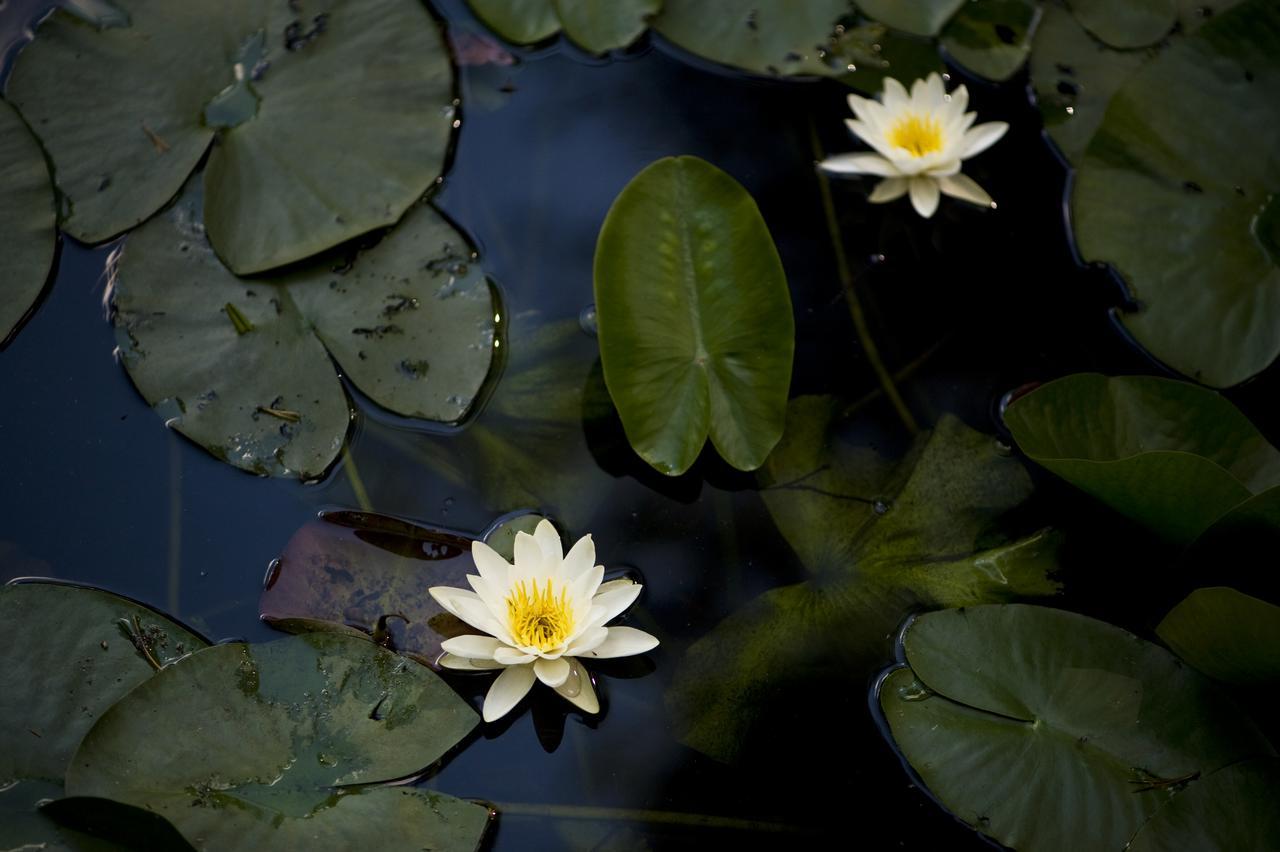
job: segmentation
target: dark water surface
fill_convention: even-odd
[[[113,358],[114,334],[101,306],[108,246],[90,248],[64,238],[54,283],[33,318],[0,357],[0,446],[4,447],[0,580],[39,574],[99,585],[148,602],[216,638],[272,639],[278,635],[257,620],[257,600],[265,567],[320,506],[357,506],[361,486],[373,510],[477,532],[504,510],[535,507],[560,520],[571,538],[592,532],[604,565],[636,569],[647,586],[631,620],[664,640],[646,659],[597,666],[604,714],[587,720],[544,688],[502,723],[489,725],[424,783],[450,793],[495,801],[505,811],[489,841],[491,849],[699,847],[709,843],[934,850],[986,847],[913,787],[867,710],[868,670],[796,691],[790,722],[755,745],[767,758],[744,768],[728,768],[678,744],[662,700],[683,648],[759,591],[800,579],[802,571],[753,490],[753,480],[706,456],[679,480],[662,479],[627,450],[616,419],[526,435],[503,407],[507,385],[500,380],[486,410],[461,431],[411,428],[362,407],[351,435],[351,458],[314,485],[259,479],[225,465],[162,425]],[[589,377],[596,343],[577,321],[592,301],[591,263],[598,227],[617,192],[646,164],[668,154],[697,154],[732,174],[756,197],[783,257],[797,313],[797,352],[792,394],[833,393],[857,401],[876,390],[842,297],[815,174],[813,133],[827,151],[850,150],[842,91],[832,83],[757,81],[709,67],[647,37],[626,54],[601,62],[562,44],[521,55],[516,65],[461,66],[462,127],[437,203],[473,241],[502,293],[512,366],[540,328],[565,326],[564,349]],[[996,401],[1012,387],[1072,371],[1149,372],[1154,367],[1119,336],[1106,313],[1123,295],[1107,274],[1075,264],[1063,222],[1064,171],[1045,142],[1021,79],[1000,89],[969,81],[980,119],[1011,121],[1008,137],[965,167],[1000,203],[994,212],[945,201],[933,221],[920,221],[905,202],[873,208],[860,181],[832,187],[844,238],[880,349],[892,370],[918,362],[903,391],[922,424],[952,410],[975,427],[994,433]],[[1172,558],[1128,527],[1050,483],[1039,504],[1071,535],[1071,563],[1095,566],[1082,575],[1068,567],[1069,605],[1144,632],[1186,590],[1165,585],[1153,596],[1143,580]],[[533,453],[553,443],[566,483],[540,504],[493,505],[479,482],[451,482],[438,465],[471,430],[489,425]],[[900,447],[907,437],[882,399],[871,397],[864,408],[868,432],[887,448]],[[0,2],[0,46],[14,44],[41,3]],[[483,32],[460,0],[436,6],[456,31]],[[1237,399],[1269,431],[1264,378]],[[485,677],[451,681],[478,700],[491,680]],[[531,393],[518,400],[537,421],[540,399]]]

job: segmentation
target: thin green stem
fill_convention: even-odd
[[[364,511],[369,512],[373,511],[373,507],[361,478],[353,456],[350,452],[348,446],[344,445],[343,450],[343,468],[359,506]]]
[[[822,203],[842,288],[859,341],[875,373],[883,391],[908,431],[913,434],[919,432],[919,427],[897,388],[890,373],[883,362],[867,322],[864,311],[855,289],[855,283],[846,254],[830,188],[826,175],[818,171],[818,181]],[[816,160],[820,160],[825,156],[812,120],[809,125],[811,146]]]
[[[566,805],[520,803],[497,803],[496,807],[503,817],[532,817],[594,821],[619,821],[735,830],[764,833],[809,834],[812,830],[802,826],[712,815],[683,812]]]

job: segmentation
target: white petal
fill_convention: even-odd
[[[890,161],[877,154],[869,153],[852,153],[833,156],[820,162],[819,167],[825,171],[841,174],[867,174],[879,176],[897,176],[899,172]]]
[[[565,656],[573,657],[583,655],[599,646],[608,637],[608,628],[601,626],[595,626],[584,631],[575,638],[565,652]]]
[[[920,174],[931,177],[941,177],[953,175],[960,171],[961,165],[960,160],[956,160],[942,161],[923,170]]]
[[[560,537],[551,521],[545,518],[537,524],[533,535],[541,550],[548,566],[557,563],[563,559],[563,549]]]
[[[518,665],[505,668],[496,679],[485,697],[482,714],[484,721],[492,722],[509,713],[530,690],[536,680],[532,665]]]
[[[886,138],[883,128],[847,118],[844,122],[855,136],[868,144],[888,160],[892,160],[896,149]]]
[[[484,542],[476,541],[472,545],[472,557],[479,573],[490,585],[494,590],[504,590],[508,587],[511,564]]]
[[[847,102],[851,110],[857,118],[866,121],[873,105],[880,106],[874,101],[855,94],[849,94],[847,97]]]
[[[555,691],[580,709],[589,714],[599,713],[599,703],[593,685],[587,672],[577,659],[569,659],[571,670],[568,678],[562,686],[557,687]]]
[[[454,670],[467,671],[487,671],[502,668],[502,665],[493,660],[487,660],[473,659],[451,655],[446,653],[441,656],[437,663],[442,667]]]
[[[659,639],[643,631],[630,627],[620,626],[608,628],[608,635],[604,642],[591,651],[580,656],[595,658],[612,658],[630,656],[647,652],[659,644]]]
[[[964,113],[968,106],[969,96],[966,85],[961,85],[951,93],[949,102],[950,108],[955,116],[959,116]]]
[[[896,112],[909,104],[910,97],[902,83],[893,77],[885,77],[882,102],[889,111]]]
[[[937,183],[934,179],[925,177],[911,178],[909,185],[909,193],[911,202],[917,213],[924,218],[930,218],[937,209],[940,198],[940,191]]]
[[[627,586],[615,586],[605,591],[599,591],[592,600],[593,613],[591,618],[592,626],[598,626],[604,624],[624,611],[635,601],[643,587],[639,584],[632,583]]]
[[[595,550],[592,536],[588,534],[579,539],[572,547],[563,560],[564,576],[570,581],[574,580],[593,567],[595,560]]]
[[[622,577],[601,584],[596,593],[596,598],[606,593],[630,588],[636,585],[635,581],[627,577]]]
[[[895,200],[906,194],[908,190],[908,179],[900,177],[890,177],[880,181],[869,195],[868,200],[872,203],[883,203]]]
[[[995,121],[978,125],[966,131],[962,141],[961,158],[967,158],[973,156],[987,149],[997,141],[1007,132],[1009,125],[1004,122]]]
[[[575,604],[575,617],[585,617],[588,609],[595,603],[593,599],[601,583],[604,571],[603,566],[597,565],[577,579],[570,588],[570,595]]]
[[[991,207],[993,203],[992,197],[973,180],[964,174],[957,174],[952,176],[942,178],[938,181],[941,192],[947,195],[985,207]]]
[[[517,666],[533,662],[537,658],[532,654],[526,653],[515,648],[504,645],[500,645],[493,653],[493,657],[495,661],[505,666]]]
[[[505,600],[486,579],[480,576],[467,574],[466,579],[491,614],[503,612],[505,608]],[[505,586],[500,587],[505,590]]]
[[[441,643],[441,649],[450,654],[459,657],[493,661],[496,649],[502,646],[498,639],[489,636],[463,635],[448,639]]]
[[[538,679],[548,686],[555,688],[565,684],[570,674],[572,668],[568,660],[562,658],[546,659],[539,658],[534,664],[534,670]]]
[[[514,566],[521,577],[542,574],[543,556],[542,549],[535,537],[522,531],[516,533],[513,550],[514,554]]]
[[[457,601],[468,599],[479,601],[479,597],[473,592],[453,587],[435,586],[428,589],[430,595],[448,612],[457,615]]]
[[[490,610],[477,596],[474,600],[467,598],[459,598],[454,601],[455,609],[454,614],[468,624],[483,632],[494,636],[506,644],[512,644],[510,635],[503,623],[493,616]]]

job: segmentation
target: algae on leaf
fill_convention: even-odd
[[[10,336],[38,298],[48,278],[54,256],[56,241],[54,196],[47,167],[40,147],[19,116],[5,102],[0,102],[0,243],[4,248],[0,255],[0,345]]]

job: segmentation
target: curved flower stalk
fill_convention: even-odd
[[[883,203],[908,195],[917,214],[928,219],[936,211],[942,194],[988,207],[996,206],[989,194],[970,178],[960,172],[961,162],[989,148],[1008,131],[1007,122],[989,122],[974,126],[976,112],[965,112],[969,95],[964,85],[947,95],[940,75],[934,72],[925,79],[916,79],[909,93],[898,80],[886,77],[880,101],[849,95],[847,100],[856,118],[845,120],[852,133],[873,148],[874,152],[835,155],[818,164],[825,171],[837,174],[864,174],[884,177],[868,197],[872,203]]]
[[[473,591],[449,587],[432,587],[428,591],[446,610],[487,635],[463,635],[442,642],[441,666],[461,670],[502,669],[485,698],[482,716],[487,723],[508,714],[539,679],[586,713],[597,713],[600,706],[590,679],[579,658],[621,658],[649,651],[659,643],[654,636],[629,626],[604,626],[633,603],[643,586],[624,579],[602,584],[603,566],[595,564],[595,547],[590,535],[584,536],[565,555],[555,526],[544,518],[531,535],[521,532],[515,538],[513,566],[481,541],[472,543],[472,556],[479,574],[466,576]]]

